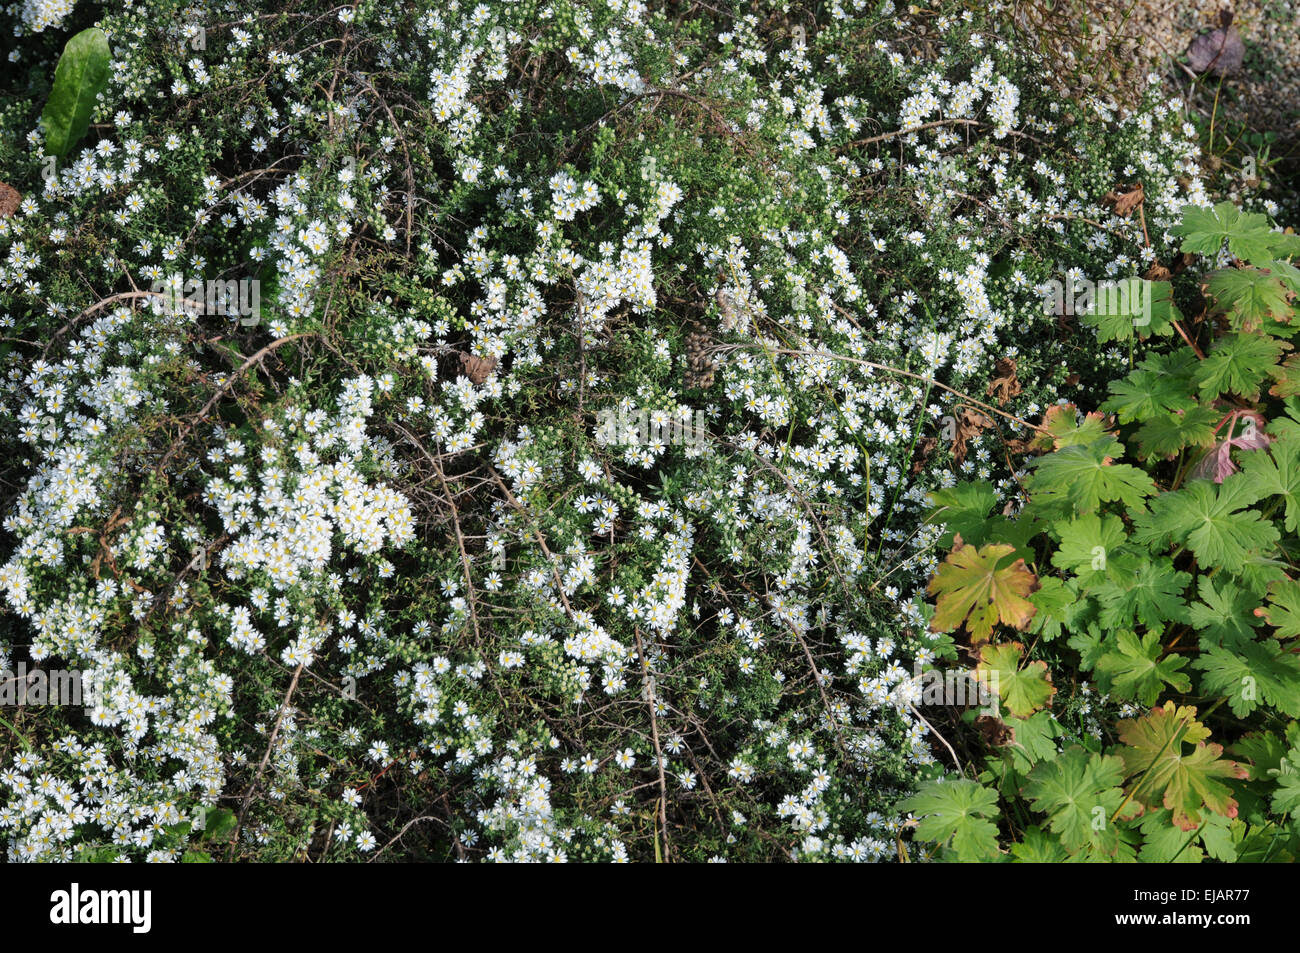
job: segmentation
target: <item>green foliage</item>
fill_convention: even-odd
[[[1123,760],[1113,755],[1101,755],[1073,745],[1055,758],[1041,760],[1029,773],[1026,794],[1035,810],[1048,816],[1048,827],[1059,836],[1061,846],[1071,853],[1087,847],[1104,854],[1114,854],[1118,847],[1118,829],[1106,821],[1120,808],[1124,798],[1122,787],[1124,768]]]
[[[958,861],[966,862],[990,860],[998,855],[997,827],[990,819],[999,816],[997,793],[969,779],[944,780],[940,779],[926,784],[915,794],[900,803],[899,809],[917,814],[920,818],[916,828],[916,837],[951,847]]]
[[[1173,333],[1172,323],[1183,318],[1173,301],[1170,283],[1133,278],[1111,285],[1103,285],[1098,291],[1092,307],[1080,314],[1080,323],[1097,328],[1098,341],[1129,341],[1136,338],[1145,339],[1154,335],[1167,336]]]
[[[989,683],[995,685],[1002,702],[1010,714],[1022,719],[1049,705],[1056,690],[1052,684],[1046,663],[1040,660],[1022,662],[1025,648],[1019,642],[982,646],[977,672]]]
[[[46,154],[61,158],[86,134],[97,98],[106,88],[109,76],[110,54],[107,36],[99,28],[89,28],[70,38],[57,64],[52,90],[41,117],[45,133]]]
[[[1300,750],[1294,721],[1285,740],[1262,728],[1300,715],[1300,596],[1300,537],[1300,406],[1291,399],[1300,389],[1288,339],[1300,328],[1291,258],[1300,250],[1295,238],[1272,229],[1266,218],[1223,203],[1212,210],[1187,208],[1177,229],[1185,252],[1217,257],[1225,243],[1235,262],[1208,275],[1205,298],[1212,318],[1170,351],[1146,353],[1124,378],[1112,381],[1101,412],[1072,428],[1073,407],[1046,413],[1029,469],[1017,522],[1032,525],[1033,535],[1014,534],[988,515],[998,505],[987,489],[959,484],[940,493],[969,535],[989,547],[1014,545],[1039,581],[1031,630],[1044,636],[1026,652],[1020,643],[993,641],[980,647],[981,666],[999,675],[1004,714],[1017,743],[989,743],[978,779],[1017,803],[1000,811],[999,847],[1018,861],[1090,860],[1180,862],[1290,859],[1300,837],[1293,815],[1300,804]],[[1048,701],[1034,684],[1065,684],[1071,671],[1092,672],[1105,699],[1120,706],[1113,732],[1100,731],[1062,750],[1036,744],[1028,728]],[[1096,701],[1087,686],[1052,699],[1055,717]],[[1101,340],[1129,338],[1113,313],[1095,324]],[[951,630],[951,614],[936,615],[939,631]]]
[[[1225,242],[1231,254],[1254,265],[1266,265],[1277,259],[1293,257],[1300,253],[1300,238],[1275,231],[1271,228],[1266,216],[1258,213],[1244,212],[1231,202],[1224,201],[1210,209],[1191,207],[1185,209],[1182,223],[1174,228],[1174,234],[1182,237],[1182,251],[1213,257],[1217,255]]]

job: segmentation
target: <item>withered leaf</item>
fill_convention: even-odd
[[[910,472],[914,476],[920,473],[937,446],[937,439],[932,436],[926,436],[919,439],[917,443]]]
[[[995,375],[988,386],[986,393],[997,397],[999,406],[1009,399],[1022,393],[1022,385],[1016,376],[1017,370],[1017,361],[1013,358],[1008,357],[998,360],[995,366]]]
[[[1115,214],[1120,217],[1127,218],[1144,200],[1144,192],[1142,184],[1138,183],[1135,187],[1120,186],[1106,194],[1102,200],[1103,204],[1113,205]]]
[[[1145,273],[1144,278],[1149,281],[1168,281],[1171,277],[1171,271],[1158,261],[1153,261],[1151,265]]]
[[[977,717],[974,723],[986,742],[992,747],[1003,747],[1014,742],[1015,738],[1014,728],[999,718],[985,714]]]
[[[981,433],[984,429],[993,426],[993,421],[969,407],[964,407],[957,416],[952,449],[954,458],[958,464],[964,462],[966,456],[968,443],[971,438]]]
[[[1242,66],[1245,50],[1244,44],[1240,36],[1234,28],[1225,27],[1195,37],[1188,49],[1188,59],[1190,67],[1197,73],[1211,72],[1224,76],[1237,72]]]
[[[17,210],[22,200],[21,194],[10,185],[0,182],[0,217],[11,217]]]
[[[497,366],[498,361],[496,357],[481,358],[467,353],[460,353],[460,361],[467,375],[474,384],[482,384]]]

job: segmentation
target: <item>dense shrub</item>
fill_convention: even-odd
[[[1191,130],[1153,84],[1140,103],[1057,98],[1036,59],[1008,42],[998,10],[897,11],[891,2],[812,5],[597,2],[222,5],[84,2],[36,32],[28,6],[8,10],[16,39],[0,115],[0,176],[24,196],[15,216],[0,219],[5,464],[4,662],[82,669],[107,687],[95,708],[22,708],[7,725],[1,816],[12,859],[357,859],[889,859],[898,851],[900,807],[948,744],[916,706],[914,670],[955,654],[952,638],[929,633],[923,599],[943,529],[925,522],[929,493],[963,478],[987,479],[999,504],[1015,498],[1013,448],[1050,405],[1099,399],[1143,341],[1098,344],[1093,329],[1043,312],[1041,285],[1068,277],[1124,278],[1173,261],[1179,208],[1207,205]],[[113,64],[87,136],[49,170],[39,116],[65,39],[91,24],[108,34]],[[258,282],[258,311],[195,314],[158,288],[177,274],[185,282]],[[1057,712],[1064,743],[1096,734],[1120,703],[1099,697]],[[1141,183],[1136,214],[1115,206]],[[220,822],[191,830],[201,808]]]

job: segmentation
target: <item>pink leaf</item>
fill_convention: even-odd
[[[1253,450],[1262,449],[1268,446],[1270,439],[1262,430],[1266,420],[1259,414],[1252,411],[1237,410],[1230,413],[1220,424],[1220,428],[1226,427],[1227,438],[1216,442],[1214,446],[1198,463],[1190,475],[1194,478],[1209,478],[1219,484],[1238,469],[1231,457],[1231,449]],[[1239,420],[1244,422],[1241,433],[1233,434]]]

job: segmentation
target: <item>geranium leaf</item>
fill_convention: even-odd
[[[1187,662],[1186,658],[1174,654],[1162,656],[1163,648],[1155,632],[1150,632],[1140,638],[1134,632],[1123,630],[1117,633],[1115,650],[1108,651],[1098,662],[1097,670],[1109,678],[1113,692],[1123,699],[1134,699],[1145,705],[1150,705],[1157,699],[1166,684],[1181,692],[1190,690],[1191,682],[1187,675],[1179,671]]]
[[[1235,330],[1249,332],[1276,322],[1289,323],[1294,313],[1289,301],[1291,290],[1286,282],[1269,270],[1260,268],[1228,268],[1212,272],[1206,279],[1206,294],[1217,311],[1225,315]]]
[[[981,649],[977,673],[996,689],[1010,713],[1022,719],[1049,705],[1056,691],[1045,663],[1040,660],[1027,663],[1022,667],[1023,646],[1018,642],[985,645]]]
[[[1135,507],[1156,491],[1155,483],[1145,472],[1131,465],[1111,463],[1111,459],[1123,453],[1123,446],[1111,436],[1085,446],[1069,446],[1034,461],[1035,471],[1026,484],[1040,503],[1067,502],[1078,512],[1094,512],[1102,502],[1119,501],[1130,507]]]
[[[1025,791],[1035,811],[1048,815],[1048,827],[1059,836],[1063,846],[1072,853],[1090,845],[1105,853],[1113,853],[1118,845],[1118,830],[1109,820],[1123,801],[1124,764],[1122,758],[1091,753],[1078,746],[1072,746],[1054,758],[1039,762],[1029,774]]]
[[[980,548],[965,544],[959,535],[955,539],[956,547],[940,566],[929,586],[929,593],[938,597],[930,629],[937,632],[948,632],[964,624],[974,643],[989,639],[995,624],[1003,624],[1021,630],[1026,629],[1037,608],[1025,598],[1038,587],[1037,578],[1020,558],[1000,569],[998,564],[1015,552],[1012,545],[990,544]]]
[[[916,814],[919,819],[915,831],[916,837],[939,844],[950,844],[960,861],[969,862],[988,860],[998,856],[997,826],[988,819],[997,817],[1000,812],[997,793],[968,778],[929,781],[915,794],[899,803],[898,810]]]
[[[1119,730],[1126,776],[1131,780],[1130,797],[1146,809],[1169,808],[1174,824],[1186,832],[1194,829],[1202,820],[1202,811],[1207,809],[1231,818],[1237,815],[1237,803],[1220,778],[1244,778],[1248,774],[1243,766],[1222,758],[1222,746],[1205,742],[1210,731],[1195,720],[1196,708],[1177,706],[1171,701],[1142,717],[1121,722]]]

